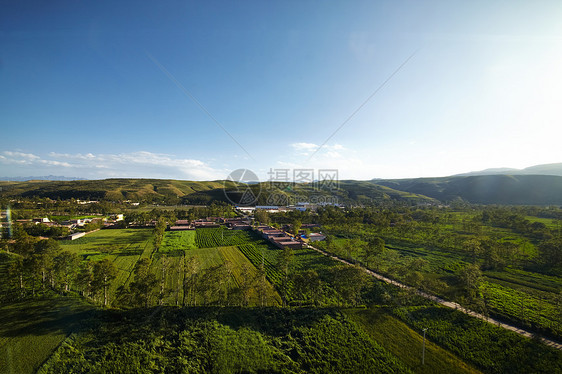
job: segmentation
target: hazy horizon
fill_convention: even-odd
[[[0,108],[2,124],[0,150],[0,177],[59,176],[93,179],[140,177],[191,180],[224,180],[231,171],[242,168],[253,170],[261,180],[267,180],[269,171],[338,169],[340,179],[439,177],[492,168],[522,169],[534,165],[562,162],[559,148],[562,92],[562,4],[556,1],[451,3],[444,1],[386,1],[186,2],[164,1],[157,4],[98,2],[93,4],[33,1],[6,5],[0,17]]]

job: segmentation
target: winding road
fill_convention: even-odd
[[[480,319],[506,329],[515,332],[528,338],[533,338],[537,335],[528,331],[486,316],[467,309],[455,302],[447,301],[438,297],[419,290],[414,290],[419,295],[430,300],[447,307],[458,310],[466,314]],[[391,279],[368,269],[364,269],[368,274],[376,278],[385,282],[401,288],[412,290],[413,288],[404,284]],[[334,255],[309,245],[308,248],[312,249],[324,255],[348,265],[355,265],[350,262]],[[547,345],[562,351],[562,344],[543,337],[538,337],[542,342]]]

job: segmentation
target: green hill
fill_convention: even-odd
[[[63,200],[71,198],[85,200],[105,200],[118,201],[127,200],[153,202],[178,202],[185,196],[223,188],[225,182],[228,186],[233,182],[211,181],[187,181],[152,179],[107,179],[101,180],[57,181],[0,182],[0,197],[37,197]]]
[[[460,198],[471,203],[521,205],[562,205],[562,176],[534,175],[481,175],[477,176],[457,176],[438,178],[426,178],[364,181],[346,180],[338,181],[335,186],[325,186],[316,183],[300,184],[262,183],[247,185],[229,181],[190,181],[151,179],[111,179],[99,180],[0,182],[0,198],[30,198],[37,197],[63,200],[68,199],[121,201],[128,200],[153,203],[183,204],[206,204],[216,201],[239,203],[250,196],[258,199],[249,201],[261,205],[287,205],[305,201],[310,202],[335,202],[348,205],[363,205],[392,203],[396,202],[410,204],[447,202]]]
[[[314,184],[295,184],[291,185],[267,182],[249,185],[228,181],[191,181],[148,179],[106,179],[104,180],[0,182],[0,197],[11,198],[21,197],[28,198],[36,197],[63,200],[69,199],[122,201],[127,200],[158,203],[208,204],[213,201],[221,201],[238,203],[246,197],[248,189],[256,199],[254,203],[262,205],[287,205],[303,201],[316,202],[335,202],[356,205],[399,201],[407,203],[430,202],[435,200],[418,194],[395,190],[387,186],[376,185],[367,181],[339,181],[337,186],[331,188]]]
[[[562,205],[562,176],[537,175],[483,175],[479,176],[462,176],[438,178],[425,178],[390,180],[378,180],[371,182],[395,189],[428,196],[444,202],[460,198],[471,203],[491,204],[526,205]]]

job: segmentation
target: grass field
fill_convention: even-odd
[[[81,238],[71,241],[60,241],[61,247],[64,249],[85,257],[101,253],[105,251],[113,253],[122,254],[132,255],[133,254],[142,255],[144,251],[152,251],[153,231],[150,229],[107,229],[98,231],[88,234]]]
[[[421,354],[423,342],[423,336],[409,327],[404,323],[391,315],[383,308],[373,308],[369,309],[351,309],[344,311],[345,315],[358,325],[387,350],[409,366],[414,373],[447,373],[452,374],[459,373],[481,373],[476,369],[472,367],[454,355],[426,339],[425,352],[425,364],[421,365]]]
[[[131,279],[131,275],[137,261],[142,258],[150,257],[154,249],[153,236],[153,231],[150,229],[108,229],[97,231],[73,241],[60,241],[62,249],[73,252],[81,256],[84,260],[91,261],[98,261],[104,259],[108,259],[114,264],[118,271],[116,278],[111,284],[110,289],[110,302],[112,302],[116,291],[120,286],[127,285]]]
[[[251,233],[243,231],[233,231],[220,228],[218,229],[202,229],[173,232],[166,232],[162,243],[152,265],[153,271],[161,281],[163,261],[167,261],[167,269],[165,273],[165,287],[168,291],[163,302],[168,305],[173,305],[183,298],[183,293],[181,289],[182,275],[180,267],[184,257],[195,257],[198,262],[199,272],[220,264],[229,263],[232,274],[228,286],[235,288],[244,280],[241,278],[251,279],[256,277],[257,268],[233,243],[258,243],[263,244],[261,239]],[[273,286],[268,282],[266,286],[266,298],[271,305],[279,305],[282,301]],[[250,305],[257,305],[257,296],[253,293],[250,297]],[[196,295],[196,302],[200,302],[199,297]]]
[[[80,299],[71,297],[47,297],[45,298],[16,302],[0,306],[0,374],[16,374],[34,373],[37,369],[51,354],[57,347],[70,333],[80,331],[86,327],[86,321],[90,318],[93,308]]]
[[[532,222],[539,222],[544,224],[548,227],[552,229],[560,227],[560,221],[555,219],[549,218],[544,218],[532,216],[525,216],[525,220],[526,219]]]
[[[196,230],[186,230],[184,231],[170,231],[166,232],[158,251],[165,253],[170,252],[174,252],[193,249],[197,248],[196,241]]]

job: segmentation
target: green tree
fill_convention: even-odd
[[[268,212],[262,209],[256,209],[254,212],[254,219],[261,224],[266,225],[270,223],[270,218]]]
[[[72,252],[67,251],[63,251],[57,255],[54,259],[54,267],[55,275],[61,287],[66,292],[70,290],[72,284],[76,279],[81,260],[80,260],[79,256]]]
[[[542,262],[549,268],[558,268],[562,267],[562,239],[558,238],[556,239],[552,239],[542,243],[538,247],[538,248]]]
[[[203,298],[203,305],[224,305],[228,299],[228,283],[230,279],[229,269],[225,262],[206,268],[199,276],[197,286],[198,294]]]
[[[22,256],[14,256],[13,260],[9,263],[8,270],[7,279],[11,286],[10,288],[17,293],[19,299],[25,297],[25,286],[24,279],[26,271],[24,259]]]
[[[277,268],[281,271],[282,275],[281,293],[283,304],[283,306],[286,306],[288,302],[287,298],[289,293],[288,287],[289,285],[289,280],[290,266],[294,256],[293,249],[286,247],[278,253],[277,260]]]
[[[256,286],[256,278],[251,275],[252,274],[250,266],[245,263],[242,266],[241,276],[238,282],[238,290],[235,295],[234,295],[238,305],[245,307],[249,305],[250,299],[252,292]]]
[[[188,304],[186,305],[195,305],[195,294],[197,283],[197,279],[200,266],[198,259],[194,256],[184,256],[182,263],[183,272],[182,281],[182,291],[183,289],[182,305],[185,306],[187,300]]]
[[[147,258],[143,258],[135,263],[134,274],[134,281],[130,283],[129,290],[130,290],[132,302],[134,306],[141,306],[148,307],[155,292],[155,288],[158,283],[158,281],[154,273],[152,273],[150,268],[151,264],[151,259]]]
[[[460,271],[458,278],[460,283],[461,290],[467,298],[469,302],[472,302],[479,298],[480,294],[480,287],[483,279],[482,277],[482,273],[479,266],[475,264],[470,264]]]
[[[159,217],[158,219],[154,230],[155,246],[158,250],[163,239],[164,234],[167,227],[166,219],[163,217]]]
[[[373,262],[377,257],[383,253],[385,247],[385,243],[383,239],[379,237],[374,237],[368,241],[366,246],[364,247],[364,251],[363,260],[367,267],[370,267]]]
[[[291,278],[293,285],[293,293],[301,305],[304,302],[311,301],[316,307],[319,303],[322,295],[322,282],[317,272],[313,270],[307,270],[295,273],[294,273]]]
[[[164,299],[169,292],[170,291],[166,289],[166,279],[169,269],[171,265],[170,259],[165,255],[162,255],[160,261],[161,259],[161,267],[160,292],[158,297],[159,303],[159,305],[163,305],[164,301]]]
[[[353,305],[357,305],[361,299],[361,291],[367,280],[367,277],[365,273],[360,267],[343,265],[331,269],[332,281],[333,286],[344,302]]]
[[[93,292],[96,295],[103,293],[103,300],[102,304],[107,307],[109,300],[108,292],[112,280],[116,278],[117,274],[117,270],[113,263],[109,259],[105,258],[95,263],[94,263],[92,271],[93,278],[91,283]]]
[[[302,225],[302,222],[299,220],[294,220],[292,224],[292,232],[294,236],[299,235],[300,230]]]
[[[40,273],[42,287],[45,288],[47,282],[48,280],[53,288],[54,286],[55,279],[54,274],[54,259],[60,250],[60,245],[55,239],[46,239],[36,242],[34,251],[31,257],[34,264],[34,269]]]
[[[76,284],[80,289],[82,295],[88,297],[93,293],[93,280],[94,282],[93,273],[93,262],[87,261],[81,264],[79,268],[76,280]]]

